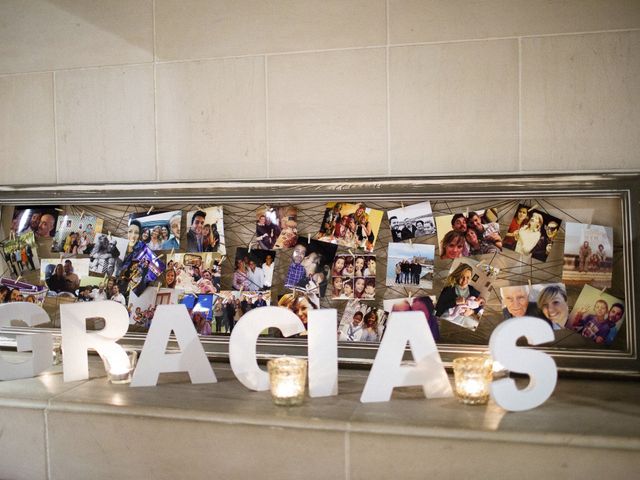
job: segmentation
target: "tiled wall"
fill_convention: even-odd
[[[202,0],[6,0],[0,6],[0,183],[11,184],[327,177],[387,175],[640,169],[640,0]]]

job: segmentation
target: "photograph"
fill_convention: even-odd
[[[113,276],[119,269],[121,264],[124,260],[126,255],[128,244],[128,239],[101,233],[96,233],[93,247],[89,252],[90,265],[89,270],[90,273],[98,276]]]
[[[308,321],[308,310],[319,309],[319,300],[316,296],[309,295],[301,291],[295,290],[295,291],[281,295],[278,300],[278,306],[286,308],[290,310],[299,317],[306,329]],[[308,332],[304,331],[301,335],[306,336]],[[281,334],[276,333],[275,336],[281,336]]]
[[[386,277],[386,285],[399,287],[414,288],[431,289],[433,285],[434,259],[435,247],[431,245],[403,243],[389,243],[388,248],[387,268]]]
[[[139,296],[132,292],[129,294],[128,309],[130,320],[130,325],[135,326],[135,331],[144,331],[148,330],[153,319],[157,305],[169,305],[178,303],[179,293],[176,289],[160,288],[148,288]]]
[[[389,314],[393,312],[418,311],[423,312],[428,323],[431,332],[435,341],[440,340],[440,334],[438,320],[435,314],[435,305],[436,299],[435,295],[431,295],[427,296],[421,296],[392,299],[385,299],[383,302],[384,311]]]
[[[382,337],[386,323],[387,313],[383,310],[363,303],[356,300],[352,300],[346,304],[338,329],[338,340],[346,342],[379,342]]]
[[[525,256],[531,257],[543,262],[546,262],[548,256],[551,251],[561,227],[562,220],[547,213],[520,203],[517,207],[509,226],[505,234],[505,238],[503,242],[503,246],[508,249]]]
[[[256,224],[255,241],[251,244],[258,249],[269,250],[285,248],[292,248],[295,244],[297,240],[297,208],[292,206],[284,207],[275,207],[264,205],[256,211]]]
[[[234,264],[234,271],[232,285],[235,290],[248,290],[252,291],[267,290],[271,288],[272,284],[276,258],[276,252],[272,250],[264,250],[241,248],[237,248]]]
[[[213,308],[218,296],[215,294],[194,294],[190,293],[184,295],[179,299],[178,303],[186,306],[188,312],[199,335],[211,335],[214,330],[212,323],[214,319],[213,314]]]
[[[12,219],[11,231],[15,233],[22,233],[30,230],[34,232],[36,238],[53,238],[56,228],[56,224],[59,214],[58,208],[53,206],[35,206],[33,207],[15,207]]]
[[[303,237],[299,237],[292,253],[292,259],[287,271],[285,278],[285,287],[293,289],[303,290],[307,293],[316,296],[324,296],[331,277],[330,272],[337,249],[337,245],[312,239],[311,241]]]
[[[27,302],[42,306],[47,295],[47,287],[40,285],[34,285],[27,282],[14,280],[9,278],[4,277],[0,279],[0,304],[4,303],[19,302]]]
[[[498,221],[497,209],[492,207],[485,210],[478,210],[465,213],[457,213],[435,217],[439,249],[439,255],[441,259],[448,259],[498,253],[502,251],[503,244]]]
[[[584,286],[569,316],[566,327],[593,341],[597,344],[608,345],[612,343],[620,329],[625,316],[625,305],[624,301],[589,285]]]
[[[569,308],[565,284],[560,283],[547,283],[543,284],[501,286],[500,293],[503,318],[507,319],[517,317],[530,316],[544,319],[555,331],[564,328],[568,318]]]
[[[56,227],[56,232],[54,236],[51,251],[55,253],[63,253],[69,255],[82,255],[89,254],[94,247],[96,234],[102,232],[103,219],[90,215],[71,215],[63,214],[58,217]]]
[[[314,239],[354,249],[372,252],[377,238],[383,214],[382,210],[368,209],[364,203],[342,203],[330,202],[326,204],[326,208],[319,232]]]
[[[145,243],[152,251],[171,250],[180,248],[181,223],[182,219],[182,211],[176,209],[175,211],[146,213],[147,212],[141,212],[130,214],[130,225],[135,221],[139,223],[140,229],[140,236],[139,240]]]
[[[216,293],[220,291],[221,287],[221,277],[222,271],[221,264],[222,258],[220,254],[208,252],[209,253],[177,253],[167,255],[167,263],[163,281],[163,285],[168,288],[174,288],[182,290],[185,293]]]
[[[87,258],[50,258],[46,259],[41,259],[40,276],[40,280],[45,282],[50,291],[59,294],[64,293],[78,296],[80,287],[90,285],[94,280],[89,275],[89,270],[90,260]]]
[[[438,296],[436,307],[436,315],[441,319],[471,330],[476,330],[484,313],[484,306],[490,294],[492,284],[499,274],[499,270],[486,264],[470,259],[456,259],[452,264],[442,290]]]
[[[213,252],[225,255],[226,251],[224,235],[223,216],[223,210],[222,206],[216,206],[190,211],[187,215],[187,239],[186,252]]]
[[[155,282],[165,270],[166,266],[164,262],[143,242],[138,242],[131,253],[126,256],[119,269],[116,273],[117,279],[117,285],[121,294],[128,298],[130,290],[140,297],[150,283]]]
[[[16,234],[15,238],[6,239],[0,243],[0,248],[2,256],[8,267],[10,272],[17,277],[22,275],[27,271],[37,271],[40,267],[40,263],[37,251],[37,245],[33,231],[28,230],[20,234]]]
[[[576,286],[588,284],[596,288],[610,288],[612,280],[613,254],[613,231],[611,227],[595,225],[567,222],[565,228],[564,260],[562,276],[563,281],[569,285]]]
[[[393,242],[399,242],[436,234],[436,228],[430,202],[426,201],[420,203],[388,211],[387,214],[389,221]]]
[[[231,333],[236,323],[244,314],[253,309],[271,305],[271,291],[237,291],[224,290],[219,293],[213,308],[214,322],[214,333]],[[269,332],[266,328],[261,334],[266,336]]]
[[[366,300],[371,300],[375,299],[376,276],[376,259],[375,255],[369,254],[359,254],[355,255],[347,254],[338,254],[334,259],[331,269],[331,283],[327,291],[327,295],[333,299],[349,299],[354,298]]]

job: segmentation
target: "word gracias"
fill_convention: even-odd
[[[451,385],[423,312],[392,312],[361,397],[361,402],[390,401],[393,388],[403,386],[422,386],[426,398],[453,397]],[[491,394],[495,402],[506,410],[519,411],[534,408],[544,403],[554,390],[558,378],[554,360],[543,352],[516,346],[516,341],[524,336],[532,346],[553,340],[553,331],[544,321],[531,317],[507,319],[494,330],[489,345],[492,357],[511,372],[527,374],[531,380],[526,388],[518,389],[512,379],[506,378],[494,381],[491,386]],[[160,373],[187,371],[192,383],[215,383],[217,379],[192,322],[184,305],[159,305],[156,311],[131,382],[132,387],[156,385]],[[97,302],[60,305],[62,347],[64,352],[63,373],[65,382],[88,379],[88,349],[95,349],[115,369],[127,370],[129,363],[125,350],[116,342],[127,333],[129,318],[125,307],[114,301]],[[264,307],[248,312],[238,321],[229,339],[229,356],[231,368],[239,381],[250,390],[263,391],[269,388],[268,373],[259,367],[256,355],[256,343],[260,332],[269,327],[279,328],[286,337],[304,332],[304,325],[296,315],[283,307]],[[336,329],[337,315],[335,308],[309,311],[308,327],[309,391],[311,397],[333,396],[338,394],[338,366]],[[9,362],[0,358],[0,381],[35,376],[50,367],[52,360],[53,336],[49,333],[17,334],[17,351],[32,351],[30,358],[22,363]],[[47,312],[30,302],[0,304],[0,327],[9,325],[12,319],[21,319],[31,326],[50,321]],[[86,318],[99,317],[105,320],[105,328],[95,332],[86,332]],[[179,352],[167,353],[166,348],[172,331],[180,348]],[[402,359],[408,342],[415,364],[403,366]]]

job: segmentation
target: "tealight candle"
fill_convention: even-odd
[[[133,350],[125,350],[127,355],[128,361],[124,363],[111,364],[107,357],[102,358],[108,381],[113,384],[127,384],[131,383],[132,373],[135,367],[137,360],[137,352]]]
[[[273,401],[275,405],[293,406],[302,404],[304,397],[307,372],[307,360],[289,357],[280,357],[275,359],[270,360],[267,364],[270,382],[270,389]]]
[[[456,394],[461,402],[466,404],[475,405],[486,404],[489,397],[489,389],[492,378],[492,360],[488,357],[461,357],[453,360],[453,364]]]

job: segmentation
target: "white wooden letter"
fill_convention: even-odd
[[[528,386],[522,390],[518,389],[513,379],[506,378],[491,382],[491,394],[495,402],[503,408],[512,411],[521,411],[535,408],[547,400],[555,388],[557,380],[557,369],[553,358],[543,352],[517,347],[516,342],[519,338],[524,336],[530,344],[534,345],[555,340],[552,328],[542,319],[531,317],[516,317],[503,322],[492,333],[489,344],[492,357],[510,371],[529,375],[530,379]]]
[[[272,327],[280,329],[285,337],[299,333],[304,332],[304,324],[293,312],[283,307],[267,306],[254,309],[242,316],[233,329],[229,342],[229,358],[231,367],[235,375],[241,383],[251,390],[262,391],[269,389],[269,375],[258,366],[256,355],[256,342],[259,335],[264,329]]]
[[[108,300],[106,301],[73,303],[60,305],[60,313],[62,345],[64,359],[63,364],[64,382],[88,379],[88,367],[87,350],[91,348],[95,349],[101,357],[106,357],[111,365],[116,367],[130,364],[125,350],[115,342],[126,334],[129,324],[129,317],[126,308],[118,302]],[[102,317],[105,321],[105,326],[101,331],[86,332],[86,318]]]
[[[132,387],[146,386],[153,386],[157,384],[159,374],[165,372],[188,372],[192,383],[216,383],[217,379],[207,358],[192,320],[189,315],[185,305],[159,305],[157,308],[140,355],[140,359],[134,372],[131,384]],[[166,347],[172,330],[175,334],[176,340],[180,348],[180,352],[166,353]]]
[[[374,363],[361,396],[361,402],[372,402],[389,401],[394,387],[421,385],[427,398],[443,398],[453,396],[451,385],[443,365],[424,313],[417,312],[392,312],[387,323],[386,331],[378,350]],[[415,362],[415,366],[402,366],[401,361],[408,341]]]
[[[309,393],[311,397],[319,397],[337,395],[338,391],[337,326],[337,311],[333,309],[323,309],[319,310],[309,310],[308,315],[308,357]]]
[[[42,333],[22,334],[16,336],[17,351],[22,352],[32,351],[33,355],[26,360],[18,363],[4,360],[0,355],[0,380],[9,380],[32,377],[37,375],[51,366],[53,358],[53,337],[51,333]],[[33,326],[51,321],[45,310],[36,304],[25,302],[15,302],[13,303],[0,304],[0,327],[11,326],[11,320],[18,319],[23,321],[29,326]]]

